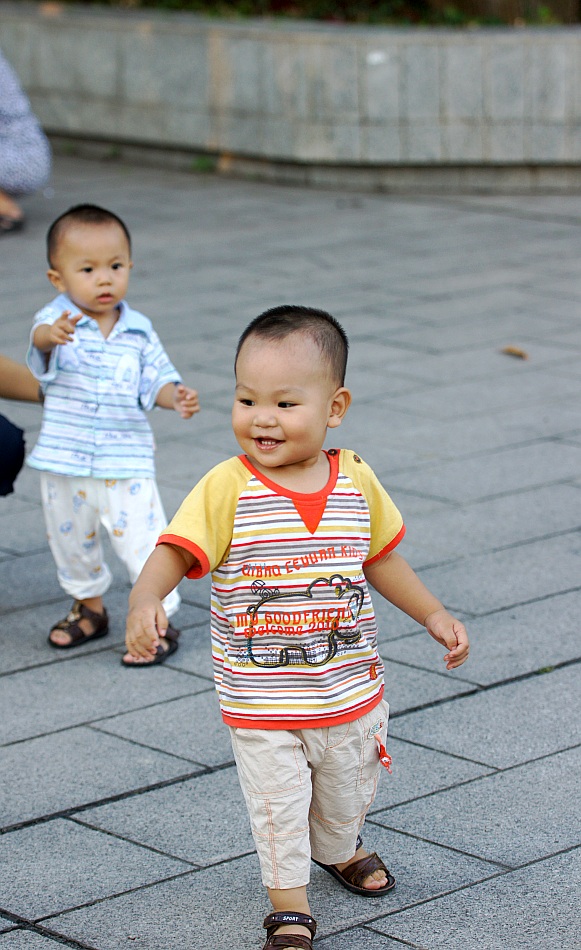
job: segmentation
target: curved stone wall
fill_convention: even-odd
[[[52,135],[218,156],[223,169],[245,159],[258,169],[262,163],[375,170],[456,169],[457,176],[476,168],[533,169],[567,168],[574,178],[581,158],[581,30],[576,27],[533,29],[424,30],[329,26],[310,23],[212,20],[192,15],[79,7],[49,3],[0,3],[0,43],[20,75],[41,121]]]

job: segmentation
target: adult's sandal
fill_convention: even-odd
[[[263,925],[267,932],[267,939],[262,950],[282,950],[291,947],[301,950],[312,950],[313,945],[312,941],[315,935],[317,926],[316,922],[311,916],[296,912],[273,912],[265,918]],[[278,928],[287,925],[296,925],[306,927],[311,933],[311,937],[303,935],[290,933],[276,934]]]

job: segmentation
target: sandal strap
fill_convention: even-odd
[[[77,627],[79,620],[83,619],[87,619],[94,625],[96,630],[101,629],[108,621],[108,616],[105,608],[102,614],[93,611],[80,602],[75,600],[67,616],[53,626],[53,630],[57,629],[66,632],[71,632],[71,627]],[[84,635],[81,630],[81,636],[86,636]]]
[[[312,950],[313,946],[311,937],[297,934],[288,933],[268,937],[267,941],[264,945],[263,950],[285,950],[289,947],[298,948],[298,950]]]
[[[310,930],[313,937],[315,936],[317,927],[316,920],[309,915],[298,912],[279,912],[270,913],[264,920],[263,926],[266,930],[269,938],[274,937],[274,930],[283,925],[296,925],[303,926]],[[311,940],[301,935],[285,934],[283,938],[295,937],[299,937],[303,940]],[[287,945],[293,946],[292,943]]]
[[[169,641],[177,643],[180,635],[181,631],[174,628],[170,625],[168,625],[167,629],[163,637]]]
[[[93,611],[85,605],[78,602],[74,602],[79,605],[81,618],[84,618],[89,620],[96,625],[99,626],[103,621],[108,619],[107,612],[104,607],[102,614]]]
[[[365,879],[378,870],[383,871],[389,880],[390,874],[384,863],[375,852],[350,864],[340,872],[344,879],[349,883],[356,887],[362,887]]]

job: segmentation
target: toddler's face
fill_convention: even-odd
[[[56,289],[67,294],[78,308],[87,315],[96,319],[111,316],[126,294],[132,264],[127,238],[121,227],[113,221],[98,225],[74,224],[66,229],[59,243],[52,268],[48,272],[49,279]]]
[[[234,433],[241,447],[259,470],[267,474],[280,467],[291,468],[299,474],[319,459],[328,427],[338,425],[341,419],[334,416],[334,396],[338,389],[316,343],[307,334],[295,333],[280,341],[266,341],[250,336],[243,345],[236,364],[236,389],[232,417]]]

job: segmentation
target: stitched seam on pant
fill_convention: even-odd
[[[355,816],[349,820],[344,822],[340,822],[327,820],[311,807],[309,810],[309,815],[316,819],[320,825],[330,828],[340,828],[347,827],[352,824],[359,821],[364,818],[372,802],[371,802],[361,811]]]
[[[276,855],[275,838],[273,826],[272,809],[269,801],[265,799],[264,804],[267,816],[269,829],[269,845],[271,857],[271,865],[273,877],[273,885],[274,889],[280,889],[280,880],[276,860]]]
[[[327,735],[327,742],[325,748],[325,755],[329,750],[333,750],[337,748],[348,739],[351,733],[353,726],[353,722],[349,722],[345,724],[346,726],[346,730],[341,737],[337,736],[337,740],[334,742],[329,742],[329,729]],[[333,727],[337,729],[340,727]],[[357,720],[353,721],[357,723]]]
[[[298,749],[301,744],[297,737],[293,733],[293,756],[295,761],[298,779],[298,786],[301,787],[303,786],[303,777],[299,760]]]

